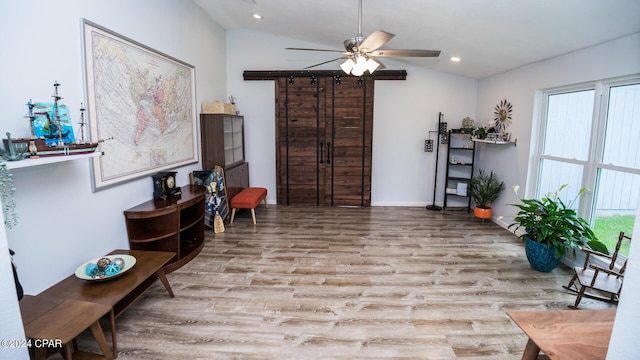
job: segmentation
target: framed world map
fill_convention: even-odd
[[[93,192],[157,172],[174,168],[198,161],[196,130],[195,68],[190,65],[109,30],[83,18],[84,55],[86,78],[86,90],[88,106],[89,130],[92,142],[103,141],[100,146],[103,156],[92,159]]]

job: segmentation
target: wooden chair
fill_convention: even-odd
[[[577,293],[577,297],[575,303],[568,306],[576,310],[582,298],[586,297],[617,304],[622,286],[624,273],[626,268],[627,259],[620,260],[618,255],[623,241],[626,239],[631,240],[630,236],[626,236],[621,230],[614,252],[608,254],[604,254],[590,249],[582,248],[586,255],[583,266],[578,266],[574,267],[575,273],[567,286],[563,286],[564,288]]]

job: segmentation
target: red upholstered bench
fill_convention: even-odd
[[[231,198],[230,205],[232,209],[230,223],[233,223],[235,215],[237,209],[250,209],[252,217],[253,224],[256,224],[255,209],[261,201],[264,201],[265,207],[268,208],[266,197],[267,195],[267,189],[258,187],[249,187],[244,189],[237,194]]]

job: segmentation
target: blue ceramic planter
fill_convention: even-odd
[[[527,237],[525,240],[525,252],[528,260],[532,268],[541,272],[550,272],[558,266],[561,260],[554,257],[554,251],[553,247],[549,248],[545,244],[534,241]]]

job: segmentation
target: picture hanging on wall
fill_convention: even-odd
[[[104,156],[92,159],[93,192],[98,190],[164,170],[198,162],[196,123],[197,119],[195,91],[195,67],[91,22],[83,18],[84,52],[88,113],[91,141],[107,140],[101,146]]]

